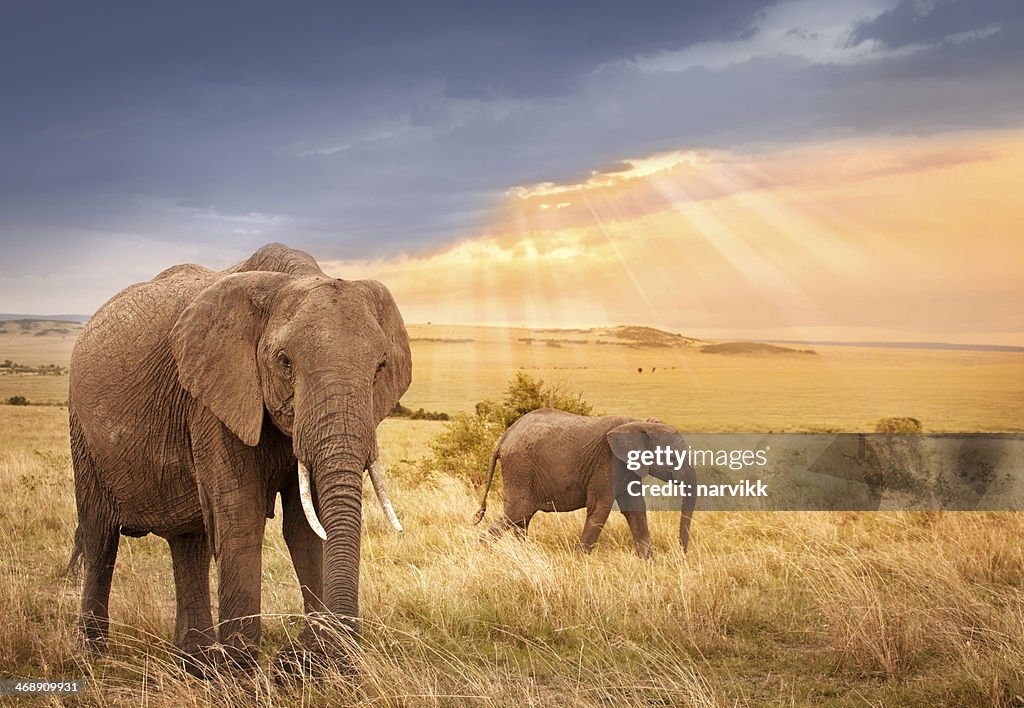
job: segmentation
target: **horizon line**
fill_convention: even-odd
[[[1024,353],[1024,345],[1015,345],[984,343],[962,343],[922,340],[886,340],[882,339],[864,340],[791,339],[773,338],[733,337],[713,337],[704,341],[737,341],[742,342],[862,347],[928,349]],[[474,327],[500,329],[584,331],[624,327],[646,327],[693,339],[704,338],[687,334],[668,327],[634,323],[610,323],[597,325],[559,326],[519,324],[469,323],[451,323],[426,321],[405,323],[410,326]],[[43,321],[64,321],[84,323],[90,319],[92,315],[70,313],[52,314],[18,313],[0,313],[0,322],[28,319]]]

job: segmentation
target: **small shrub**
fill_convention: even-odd
[[[553,408],[580,415],[592,415],[593,406],[583,400],[581,395],[568,393],[560,384],[549,385],[522,372],[518,372],[509,383],[504,396],[500,401],[486,400],[478,402],[474,414],[458,413],[453,416],[443,432],[431,442],[431,453],[425,463],[430,472],[450,475],[459,479],[467,479],[475,486],[485,482],[492,452],[495,444],[506,428],[525,414],[541,408]]]
[[[541,408],[554,408],[579,415],[590,416],[593,412],[593,406],[582,399],[582,394],[573,394],[566,391],[562,384],[545,385],[542,379],[536,379],[521,371],[509,382],[504,398],[496,406],[495,412],[503,421],[503,429],[509,426],[525,414]],[[477,404],[478,412],[483,404],[493,403],[486,401]]]
[[[891,434],[904,433],[921,433],[923,429],[921,422],[917,419],[912,417],[885,417],[876,422],[875,429],[875,433],[887,433]]]
[[[8,405],[17,406],[25,406],[29,405],[29,401],[23,396],[19,395],[15,395],[8,398],[6,402]]]

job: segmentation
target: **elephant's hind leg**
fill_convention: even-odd
[[[74,471],[78,525],[75,535],[75,545],[69,570],[73,570],[77,559],[81,559],[84,573],[81,600],[80,630],[88,648],[95,651],[105,651],[109,632],[109,596],[119,540],[119,529],[107,491],[102,485],[95,465],[86,445],[83,433],[76,416],[72,413],[70,417],[71,448]]]
[[[502,516],[499,520],[488,527],[488,528],[481,538],[481,542],[486,542],[495,540],[502,536],[513,525],[510,519],[504,516]]]
[[[211,607],[209,576],[211,552],[208,537],[204,534],[182,534],[168,539],[173,561],[177,613],[175,631],[175,645],[188,657],[198,657],[203,649],[215,643]],[[201,668],[186,660],[186,667],[194,673]]]
[[[506,510],[502,518],[489,527],[482,540],[494,540],[501,536],[507,531],[511,530],[516,537],[523,538],[526,536],[531,519],[535,515],[536,511],[515,511],[511,514]]]
[[[81,631],[89,648],[96,651],[102,651],[106,649],[109,632],[109,599],[113,572],[118,548],[119,536],[116,528],[103,528],[94,530],[84,536],[81,550],[84,570],[81,610]]]
[[[580,540],[580,551],[589,554],[592,550],[603,529],[611,510],[612,504],[610,499],[606,500],[598,499],[592,496],[588,499],[587,508],[587,514]]]

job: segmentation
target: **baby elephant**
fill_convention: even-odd
[[[586,507],[587,516],[580,540],[581,550],[590,553],[616,500],[626,517],[639,555],[649,559],[653,553],[643,498],[627,494],[629,483],[650,474],[664,481],[677,480],[695,487],[695,471],[688,460],[677,471],[675,461],[660,467],[654,464],[629,471],[627,461],[638,467],[640,452],[666,446],[679,451],[687,449],[686,443],[678,431],[653,419],[642,421],[620,416],[586,417],[551,409],[540,409],[527,414],[511,425],[498,442],[492,455],[486,487],[481,506],[474,519],[477,524],[485,514],[487,496],[492,482],[497,461],[501,459],[504,482],[504,517],[488,529],[488,536],[497,537],[510,528],[524,536],[531,519],[537,511],[570,511]],[[689,527],[695,503],[694,496],[683,496],[678,541],[685,552],[689,541]]]

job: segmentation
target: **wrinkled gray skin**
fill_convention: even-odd
[[[75,554],[83,560],[82,630],[91,647],[102,649],[108,633],[108,598],[120,534],[138,536],[152,533],[168,539],[173,560],[177,607],[175,639],[192,671],[219,656],[244,667],[252,664],[260,640],[261,548],[266,518],[273,515],[275,495],[282,494],[284,535],[302,591],[305,612],[357,639],[362,473],[377,453],[375,430],[412,381],[410,349],[402,318],[388,289],[374,281],[342,281],[325,276],[309,254],[272,243],[232,269],[218,273],[196,265],[176,266],[115,296],[92,317],[73,350],[70,371],[70,427],[79,521]],[[328,538],[324,543],[314,534],[300,507],[297,462],[311,469],[314,503]],[[284,669],[294,669],[304,649],[322,653],[320,622],[308,622],[299,647],[288,648],[277,658]],[[220,624],[215,638],[211,614],[209,568],[211,553],[217,559]],[[346,662],[345,653],[330,647],[334,661]],[[208,652],[218,638],[224,651]]]
[[[641,450],[669,446],[675,449],[686,449],[685,440],[676,430],[653,419],[643,421],[621,416],[595,417],[580,416],[553,409],[542,409],[525,414],[509,428],[498,442],[492,455],[486,489],[474,523],[478,523],[485,515],[487,498],[497,461],[501,461],[504,490],[504,515],[487,530],[487,537],[497,537],[509,529],[524,536],[536,511],[571,511],[586,507],[587,516],[580,540],[580,549],[589,554],[598,538],[615,501],[619,499],[632,534],[638,555],[647,559],[653,555],[644,499],[624,496],[629,482],[650,474],[664,481],[675,479],[690,484],[695,484],[695,471],[688,463],[677,472],[671,468],[645,467],[633,473],[625,469],[629,449]],[[682,499],[679,541],[684,552],[689,544],[689,528],[695,500],[690,497]],[[613,465],[619,471],[613,476]]]

